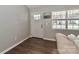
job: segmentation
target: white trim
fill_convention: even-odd
[[[44,38],[43,37],[44,40],[55,41],[56,41],[56,39]]]
[[[28,39],[29,38],[31,37],[29,36],[19,42],[15,44],[9,48],[6,49],[0,53],[1,54],[3,54],[15,47],[20,44],[24,41]]]
[[[56,41],[56,39],[50,38],[45,38],[43,37],[44,40],[55,41]],[[35,37],[31,35],[30,35],[30,37]],[[41,38],[39,37],[38,37],[36,38]]]

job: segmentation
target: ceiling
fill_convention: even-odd
[[[50,10],[48,11],[54,10],[52,11],[59,10],[65,10],[69,9],[67,10],[72,9],[79,9],[79,5],[25,5],[29,8],[30,8],[31,11],[43,11]]]
[[[32,8],[41,7],[41,5],[26,5],[30,8]]]
[[[58,7],[56,6],[60,7],[64,6],[65,7],[72,6],[76,6],[77,7],[78,6],[79,8],[79,5],[27,5],[27,7],[32,8],[41,8],[52,7],[56,7],[54,6]]]

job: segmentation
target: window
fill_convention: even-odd
[[[79,20],[68,20],[68,29],[74,29],[72,30],[76,29],[74,30],[79,29]]]
[[[66,17],[66,11],[61,11],[57,12],[52,12],[52,19],[65,19]]]
[[[40,18],[40,14],[36,14],[32,17],[34,17],[34,20],[39,20]]]
[[[68,14],[67,12],[68,16],[68,19],[74,19],[79,18],[79,10],[68,10]]]
[[[66,25],[65,27],[66,21],[64,20],[53,20],[52,23],[53,24],[52,27],[54,29],[66,29]]]
[[[55,29],[66,29],[66,25],[65,27],[66,23],[66,20],[62,20],[60,19],[65,19],[66,17],[66,12],[65,11],[62,11],[58,12],[52,12],[52,20],[53,18],[52,24],[52,28]]]
[[[79,29],[79,10],[68,10],[68,29],[77,30]],[[69,19],[70,19],[70,20],[69,21]]]
[[[52,12],[52,20],[53,18],[52,23],[52,28],[55,29],[64,29],[75,30],[79,30],[79,10],[67,10],[69,11],[64,11],[56,12]]]

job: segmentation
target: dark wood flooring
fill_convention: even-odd
[[[57,54],[58,53],[57,50],[57,45],[55,44],[58,44],[54,41],[50,41],[39,38],[35,38],[33,37],[31,38],[30,38],[26,40],[25,41],[14,48],[6,53],[4,54]]]

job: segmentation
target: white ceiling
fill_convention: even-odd
[[[69,9],[67,10],[72,9],[79,9],[79,5],[25,5],[29,8],[30,8],[31,11],[43,11],[50,10],[48,11],[53,10],[64,10]]]
[[[64,6],[65,7],[74,6],[79,7],[79,5],[26,5],[27,7],[32,8],[41,8],[52,7],[52,8],[55,7],[60,7]]]
[[[30,8],[32,8],[41,7],[41,5],[26,5]]]

